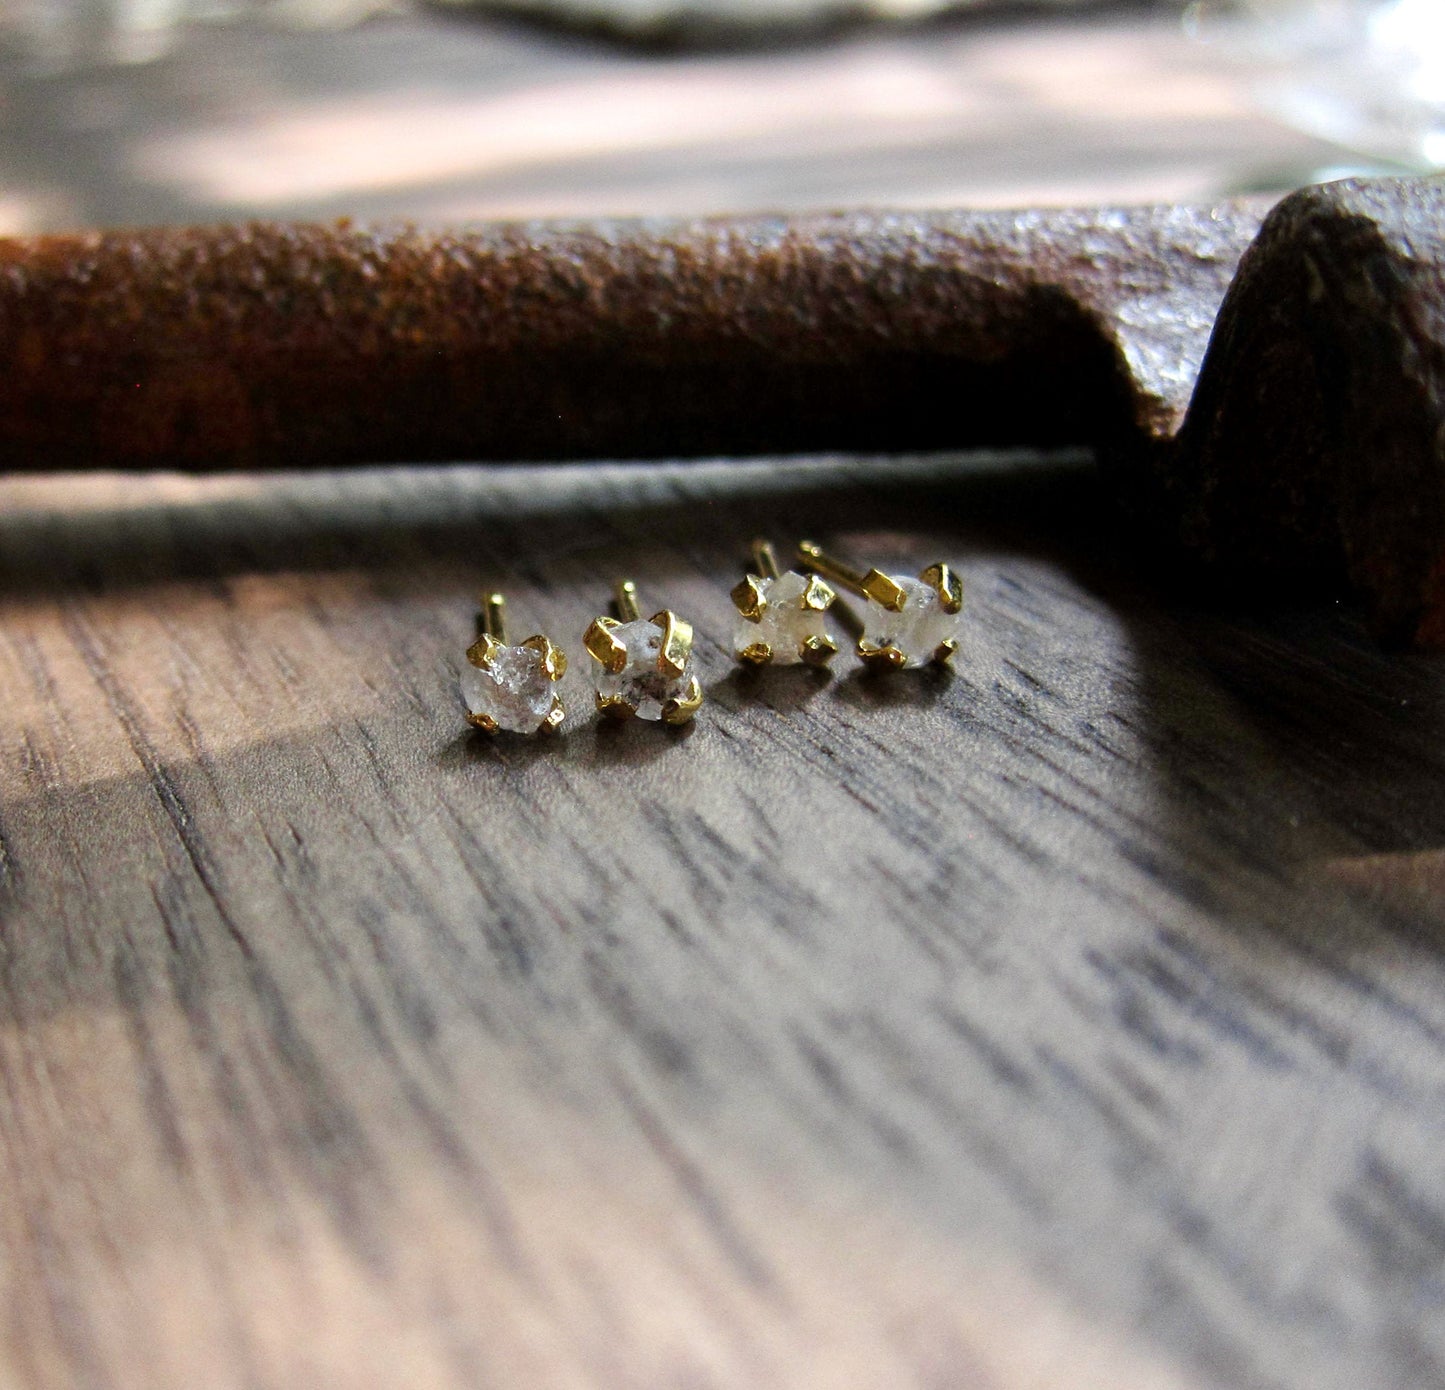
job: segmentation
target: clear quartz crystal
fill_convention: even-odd
[[[539,729],[553,707],[555,684],[547,675],[542,653],[534,648],[518,645],[503,645],[498,648],[489,668],[484,669],[465,663],[460,676],[461,693],[470,713],[491,716],[500,729],[520,733],[533,733]]]
[[[907,669],[921,666],[932,660],[940,645],[949,640],[957,640],[962,613],[948,613],[936,591],[922,580],[900,576],[890,576],[904,592],[905,599],[902,611],[894,612],[870,599],[866,607],[862,645],[866,647],[893,646],[903,653]]]
[[[802,607],[801,602],[809,582],[807,577],[795,571],[789,571],[776,579],[754,578],[765,602],[757,623],[740,615],[734,629],[734,652],[740,654],[749,647],[763,642],[772,650],[772,661],[778,664],[799,663],[802,644],[811,637],[823,638],[827,635],[822,611]]]
[[[614,637],[625,645],[627,652],[626,663],[621,671],[615,674],[601,669],[597,679],[598,695],[609,698],[620,697],[633,707],[640,718],[656,721],[661,720],[664,706],[671,700],[683,698],[690,680],[687,674],[675,678],[659,670],[658,662],[663,636],[663,628],[646,619],[619,624],[613,630]]]

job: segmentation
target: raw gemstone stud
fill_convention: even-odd
[[[499,591],[488,594],[483,611],[483,635],[468,649],[459,684],[469,724],[490,734],[502,730],[524,734],[557,730],[566,714],[554,687],[566,671],[566,654],[540,633],[517,645],[508,645],[505,636],[505,598]]]
[[[918,668],[930,662],[946,663],[958,649],[963,593],[961,578],[942,562],[925,568],[916,578],[886,575],[874,568],[862,574],[824,553],[815,543],[806,540],[799,545],[798,555],[805,564],[867,600],[856,650],[859,658],[869,665],[882,669]]]
[[[836,653],[838,647],[825,630],[824,615],[835,599],[834,591],[818,576],[791,571],[781,575],[773,548],[766,540],[754,541],[752,549],[755,573],[750,573],[730,594],[740,616],[734,628],[733,648],[737,660],[749,665],[806,663],[824,667]]]
[[[588,652],[600,664],[596,685],[596,705],[601,714],[622,718],[635,717],[677,725],[689,723],[704,700],[699,682],[688,672],[693,636],[692,626],[665,609],[646,621],[641,618],[633,582],[624,581],[618,585],[616,601],[617,617],[601,616],[593,621],[582,639]]]

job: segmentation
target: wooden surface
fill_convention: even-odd
[[[1445,683],[1439,663],[1381,655],[1347,611],[1233,615],[1159,583],[1110,525],[1079,462],[974,458],[547,470],[466,468],[269,478],[12,479],[0,484],[0,1384],[30,1386],[956,1387],[960,1390],[1426,1387],[1445,1384]],[[968,583],[968,643],[954,676],[738,675],[721,648],[745,543],[759,529],[786,540],[806,531],[887,566],[955,562]],[[596,725],[588,715],[580,632],[621,572],[695,622],[708,702],[692,732]],[[521,632],[542,626],[573,652],[566,693],[582,715],[558,741],[487,740],[464,730],[453,682],[482,584],[504,583]]]
[[[1149,577],[1152,560],[1112,532],[1078,463],[948,459],[553,470],[459,468],[308,477],[0,479],[0,1387],[545,1387],[1004,1390],[1391,1390],[1445,1386],[1445,678],[1438,663],[1382,656],[1348,612],[1230,614]],[[380,24],[337,36],[198,31],[167,62],[36,77],[1,54],[0,231],[261,215],[457,217],[1207,198],[1247,183],[1277,187],[1339,154],[1258,112],[1224,54],[1115,16],[1081,25],[863,35],[818,49],[657,62],[495,25]],[[747,540],[764,528],[782,542],[808,532],[887,565],[955,562],[968,580],[969,643],[953,678],[734,674],[722,649]],[[709,702],[691,733],[591,723],[579,635],[621,571],[696,622]],[[567,694],[585,715],[556,743],[488,742],[465,731],[453,683],[482,585],[505,584],[521,632],[544,626],[573,652]]]

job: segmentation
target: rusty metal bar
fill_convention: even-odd
[[[1094,444],[1148,535],[1170,535],[1221,567],[1328,586],[1348,574],[1391,639],[1445,647],[1445,188],[1436,180],[1341,183],[1298,193],[1270,213],[1263,203],[1092,211],[865,213],[714,221],[496,225],[465,233],[278,225],[93,234],[0,242],[0,468],[255,468],[448,458],[527,459]]]

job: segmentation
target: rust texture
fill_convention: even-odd
[[[1400,179],[1344,182],[1301,190],[1276,207],[1243,260],[1221,312],[1184,429],[1172,448],[1159,456],[1165,511],[1205,559],[1260,575],[1327,585],[1340,572],[1369,600],[1379,633],[1392,642],[1445,650],[1445,181]]]
[[[455,233],[266,224],[0,241],[0,467],[249,468],[448,458],[532,459],[1089,443],[1098,447],[1125,496],[1155,530],[1169,530],[1210,560],[1331,583],[1347,572],[1392,638],[1445,646],[1445,498],[1441,463],[1445,269],[1439,183],[1400,180],[1309,189],[1282,202],[1098,211],[866,213],[702,221],[500,225]]]
[[[0,243],[0,459],[6,467],[267,467],[369,460],[663,456],[804,448],[889,448],[1094,440],[1140,430],[1169,433],[1182,413],[1216,309],[1261,212],[1244,205],[1210,210],[1147,209],[1100,212],[869,214],[678,223],[500,225],[465,234],[284,225],[86,235]]]

